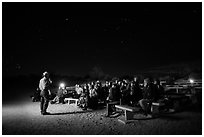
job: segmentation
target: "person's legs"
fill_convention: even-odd
[[[141,99],[139,102],[140,106],[141,106],[145,113],[146,114],[147,114],[148,108],[148,100],[146,99]]]
[[[41,115],[43,112],[44,101],[44,97],[41,96],[41,99],[40,102],[41,100],[40,105]]]
[[[142,100],[139,100],[139,104],[144,111],[145,107],[143,103],[144,99],[140,99]]]
[[[109,117],[109,116],[114,114],[115,112],[116,114],[116,109],[115,105],[116,105],[120,104],[120,101],[116,101],[114,102],[108,102],[107,104],[107,108],[106,106],[107,111],[106,116]]]
[[[57,96],[51,101],[51,105],[52,104],[56,103],[59,99],[59,97]]]
[[[48,112],[46,111],[48,107],[49,101],[49,99],[45,98],[45,100],[43,108],[43,112],[46,113]]]
[[[97,109],[98,107],[98,100],[95,96],[93,99],[93,109]]]
[[[85,107],[87,110],[88,104],[88,97],[86,97],[85,100]]]
[[[47,93],[45,93],[44,97],[45,103],[44,101],[43,112],[47,113],[47,111],[46,111],[48,107],[49,101],[49,94]]]
[[[41,114],[43,114],[43,115],[47,113],[46,111],[48,107],[49,99],[49,93],[46,91],[42,91],[41,94]]]

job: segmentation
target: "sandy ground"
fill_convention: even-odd
[[[196,111],[185,111],[173,114],[170,114],[159,118],[146,120],[139,120],[132,123],[124,124],[119,122],[117,118],[106,118],[101,115],[106,114],[106,109],[104,108],[92,111],[93,110],[83,111],[79,108],[73,104],[49,104],[48,110],[53,115],[44,115],[46,116],[40,115],[39,102],[33,103],[28,97],[21,102],[15,103],[17,102],[6,103],[2,105],[2,135],[10,134],[17,135],[23,134],[30,135],[42,134],[55,135],[61,134],[66,135],[66,134],[83,135],[121,135],[125,135],[129,134],[134,135],[142,135],[140,134],[149,135],[170,135],[181,134],[185,135],[190,134],[202,134],[202,112]]]

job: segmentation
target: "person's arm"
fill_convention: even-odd
[[[52,84],[51,78],[50,80],[49,78],[49,83]]]
[[[109,101],[110,99],[110,97],[111,87],[108,91],[108,95],[106,100]]]
[[[49,95],[51,95],[51,91],[49,90],[48,89]]]
[[[39,85],[39,87],[41,91],[45,90],[46,86],[46,84],[44,80],[42,79],[41,78]]]
[[[39,88],[42,92],[41,82],[40,80],[39,84]]]

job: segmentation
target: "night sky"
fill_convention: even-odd
[[[95,67],[101,68],[104,73],[112,75],[134,74],[141,70],[153,67],[185,62],[200,61],[202,58],[202,2],[190,3],[139,3],[135,2],[131,3],[118,2],[112,3],[92,3],[88,2],[84,3],[73,3],[69,2],[65,3],[10,3],[3,2],[2,13],[2,45],[3,75],[14,75],[41,74],[46,70],[54,73],[68,75],[78,75],[83,76],[89,73]]]

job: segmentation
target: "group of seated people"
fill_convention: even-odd
[[[108,112],[107,111],[107,116],[111,115],[112,112],[114,112],[114,106],[116,104],[124,105],[128,105],[134,107],[141,107],[142,112],[146,115],[150,112],[150,107],[152,102],[157,102],[164,98],[164,89],[161,84],[160,86],[160,81],[157,79],[153,80],[153,81],[148,78],[144,79],[143,87],[140,87],[139,83],[139,79],[136,77],[135,76],[134,80],[129,83],[123,82],[122,81],[121,85],[115,84],[110,88],[109,92],[108,101],[111,102],[107,104],[107,108]],[[113,105],[110,104],[115,104]]]
[[[106,104],[113,102],[118,102],[119,104],[123,104],[135,107],[135,106],[139,106],[143,109],[145,114],[148,113],[149,109],[149,104],[151,104],[151,102],[156,102],[162,98],[163,98],[164,92],[164,88],[160,85],[160,81],[156,79],[152,81],[148,78],[144,80],[143,87],[141,87],[139,83],[139,79],[136,77],[134,77],[134,80],[129,82],[125,80],[120,81],[118,80],[108,82],[108,80],[103,86],[99,81],[86,84],[85,84],[81,87],[82,89],[80,94],[79,92],[79,106],[84,109],[90,108],[95,109],[98,107],[98,102],[102,102]]]
[[[114,108],[108,107],[108,103],[115,102],[119,104],[123,104],[128,105],[133,107],[137,106],[141,107],[145,114],[147,114],[149,110],[149,104],[151,104],[151,102],[156,102],[163,97],[164,89],[160,84],[160,81],[156,79],[152,81],[149,78],[145,79],[141,87],[139,81],[138,77],[133,77],[135,78],[131,81],[124,80],[106,81],[104,85],[99,81],[87,83],[80,86],[81,85],[76,85],[76,95],[75,97],[79,99],[78,104],[78,106],[85,110],[88,108],[93,109],[97,109],[99,103],[103,102],[101,103],[107,104],[108,109],[112,112]],[[61,90],[57,96],[59,101],[59,97],[60,98],[63,103],[63,90]]]

